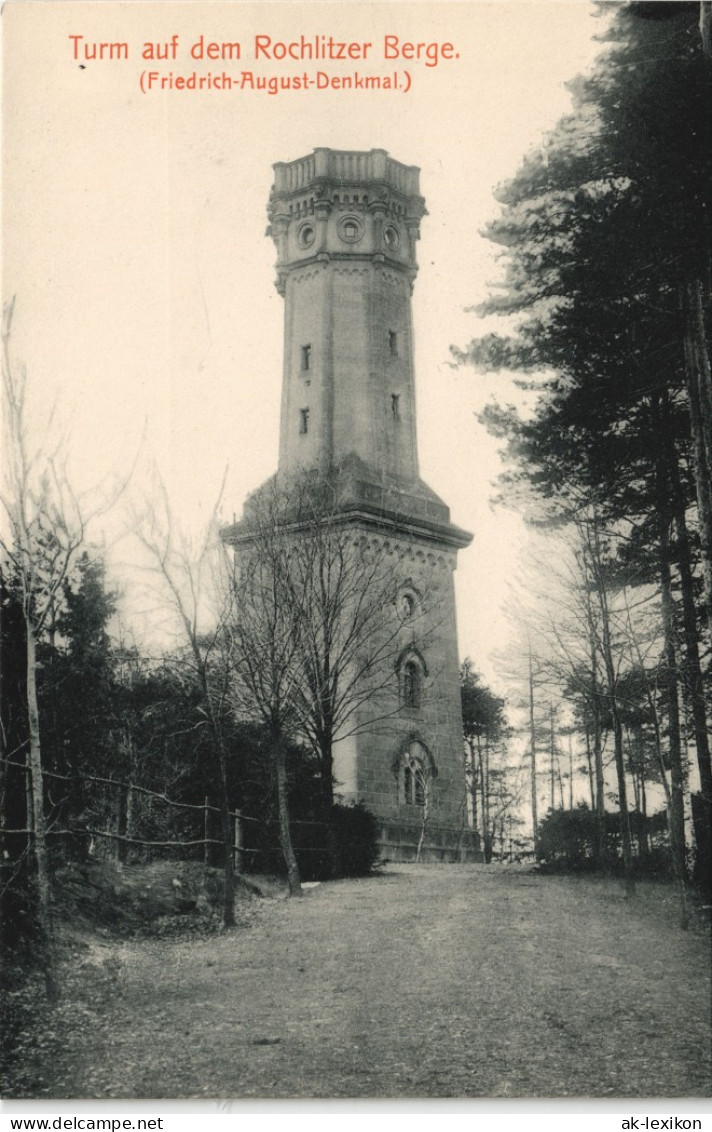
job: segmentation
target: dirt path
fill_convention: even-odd
[[[681,933],[671,918],[662,922],[642,900],[628,906],[616,886],[473,866],[392,866],[383,877],[321,885],[292,902],[261,902],[250,925],[227,935],[177,942],[156,941],[106,945],[100,957],[101,979],[76,979],[76,998],[61,1009],[53,1046],[33,1069],[33,1096],[112,1098],[204,1097],[529,1096],[710,1096],[710,1017],[709,942],[699,934]]]

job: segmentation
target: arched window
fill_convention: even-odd
[[[419,741],[415,741],[411,743],[403,755],[401,780],[402,800],[405,805],[425,807],[428,799],[431,780],[435,773],[429,754]]]
[[[408,660],[403,667],[402,686],[402,690],[403,706],[410,708],[418,708],[421,702],[422,682],[422,675],[418,665],[414,660]]]
[[[404,799],[406,804],[410,805],[425,806],[426,785],[423,767],[419,760],[411,759],[404,765]]]

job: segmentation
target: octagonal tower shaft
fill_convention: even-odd
[[[277,247],[277,288],[285,298],[285,330],[279,466],[280,477],[311,469],[325,475],[354,456],[376,481],[395,479],[402,484],[418,484],[411,293],[417,271],[416,246],[425,205],[419,193],[419,170],[392,160],[385,151],[347,152],[320,148],[304,159],[274,165],[275,179],[269,202],[270,233]]]

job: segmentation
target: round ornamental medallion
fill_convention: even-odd
[[[400,594],[397,601],[398,614],[402,620],[406,620],[412,616],[415,610],[416,601],[413,594],[407,591]]]
[[[341,240],[347,243],[356,243],[363,237],[363,225],[361,221],[357,216],[351,215],[346,215],[339,220],[338,226],[338,230]]]
[[[304,222],[298,230],[297,239],[300,248],[306,249],[314,242],[315,236],[315,230],[314,225],[310,222]]]

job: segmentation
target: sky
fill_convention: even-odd
[[[589,0],[466,0],[460,3],[143,3],[26,3],[10,1],[4,8],[4,133],[3,294],[16,297],[12,350],[27,370],[30,414],[38,436],[54,404],[53,435],[66,430],[70,477],[80,490],[124,473],[140,453],[130,492],[136,499],[148,490],[147,467],[155,459],[169,491],[175,515],[192,532],[209,517],[228,466],[221,510],[226,521],[239,514],[244,497],[276,470],[280,405],[283,301],[273,287],[275,249],[264,233],[273,162],[295,160],[320,145],[340,149],[385,149],[398,161],[419,167],[428,213],[422,224],[413,301],[420,469],[422,477],[450,505],[453,521],[474,533],[474,542],[458,556],[457,589],[460,653],[492,680],[492,651],[501,648],[508,631],[501,608],[527,537],[516,515],[491,508],[492,482],[500,469],[495,445],[475,416],[493,395],[511,401],[515,393],[504,378],[485,378],[451,365],[449,349],[484,331],[470,307],[484,299],[502,271],[480,230],[498,211],[492,188],[513,175],[526,151],[572,106],[564,83],[589,67],[600,48],[591,38],[602,30]],[[146,89],[146,71],[163,78],[248,73],[256,77],[372,74],[397,77],[406,90],[316,89],[283,91]],[[254,36],[268,36],[272,44],[302,44],[322,35],[343,43],[372,44],[364,61],[254,60]],[[194,60],[202,44],[240,43],[240,60]],[[386,36],[397,46],[398,58],[385,59]]]

